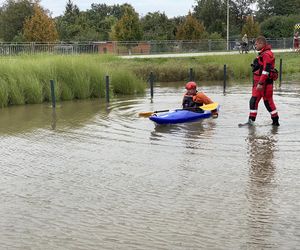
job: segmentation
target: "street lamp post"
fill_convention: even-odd
[[[227,51],[229,51],[229,0],[227,0]]]

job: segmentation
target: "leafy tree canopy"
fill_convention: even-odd
[[[174,34],[175,24],[170,20],[168,18],[165,13],[155,12],[151,13],[149,13],[144,17],[141,20],[142,26],[144,33],[143,40],[172,40],[175,38]]]
[[[26,19],[24,23],[24,26],[23,31],[25,40],[31,42],[53,42],[58,40],[58,34],[55,25],[54,21],[49,17],[47,15],[45,11],[37,4],[35,4],[34,7],[34,15],[31,17]]]
[[[120,18],[122,19],[118,20],[112,30],[111,36],[112,40],[123,41],[139,41],[142,37],[143,33],[141,28],[141,24],[139,20],[138,14],[135,11],[135,10],[129,7],[126,7],[125,10],[124,15]]]
[[[277,16],[290,15],[294,14],[296,15],[300,13],[300,1],[298,0],[283,0],[285,1],[279,0],[258,0],[258,10],[256,14],[260,22],[272,16]]]
[[[261,31],[263,35],[269,38],[289,37],[293,36],[294,29],[294,25],[300,20],[300,15],[293,15],[289,16],[277,16],[271,17],[267,19],[261,23]]]
[[[198,21],[198,20],[189,13],[189,14],[186,18],[185,22],[180,25],[179,25],[177,34],[176,35],[176,39],[181,40],[196,40],[203,39],[208,37],[208,33],[207,33],[203,24],[199,22]]]
[[[261,33],[259,23],[255,22],[253,16],[249,16],[245,24],[242,29],[242,33],[241,35],[247,34],[248,38],[254,38],[260,35]]]
[[[32,0],[6,0],[2,6],[0,10],[0,37],[5,41],[12,41],[16,38],[14,37],[19,37],[22,32],[23,26],[25,19],[33,15],[34,11],[34,1]]]

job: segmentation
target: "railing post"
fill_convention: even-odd
[[[227,67],[225,63],[224,67],[223,78],[223,94],[227,93],[226,92],[226,86],[227,72]]]
[[[281,88],[282,80],[282,58],[280,58],[280,62],[279,77],[279,88]]]
[[[105,78],[106,86],[106,102],[109,102],[110,101],[109,90],[109,77],[107,74]]]
[[[50,84],[51,96],[52,104],[52,108],[55,108],[56,106],[56,101],[55,92],[55,88],[54,84],[55,86],[54,80],[50,80]]]

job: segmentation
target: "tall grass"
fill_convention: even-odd
[[[195,73],[195,81],[222,80],[223,78],[224,63],[227,65],[227,76],[229,80],[232,80],[237,82],[241,80],[251,80],[252,75],[251,64],[257,55],[252,53],[249,54],[222,55],[212,56],[213,55],[185,58],[176,58],[132,59],[126,62],[128,68],[133,70],[136,74],[144,79],[148,78],[151,71],[155,74],[157,81],[167,82],[172,81],[183,81],[188,80],[189,73],[189,68],[192,68]],[[276,68],[279,69],[279,59],[283,58],[283,75],[287,80],[299,72],[300,56],[294,53],[276,53]]]
[[[250,80],[252,74],[250,65],[257,54],[252,54],[213,56],[205,56],[186,58],[137,59],[121,59],[117,57],[109,55],[75,55],[70,56],[48,55],[21,56],[9,58],[0,58],[0,107],[30,103],[39,103],[51,100],[50,85],[50,79],[55,80],[55,92],[57,100],[67,100],[100,97],[105,97],[105,75],[109,75],[111,80],[111,90],[112,94],[121,95],[136,94],[144,92],[149,75],[152,70],[157,81],[167,82],[184,81],[188,80],[190,67],[195,73],[195,81],[223,80],[223,66],[227,64],[227,76],[229,80],[233,80],[237,82],[241,80]],[[279,59],[283,58],[283,79],[298,79],[300,59],[299,55],[295,53],[281,53],[276,55],[277,61],[277,67],[279,70]]]
[[[123,69],[119,67],[112,68],[112,64],[119,59],[111,56],[89,56],[85,55],[75,56],[69,56],[38,55],[34,56],[26,56],[0,59],[0,107],[4,107],[10,105],[15,105],[31,103],[42,103],[51,99],[50,86],[50,79],[55,80],[55,92],[57,100],[62,100],[83,99],[93,97],[105,97],[105,76],[108,72],[113,80],[111,90],[117,94],[131,94],[144,92],[145,87],[145,83],[132,72]]]

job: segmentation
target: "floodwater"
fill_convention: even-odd
[[[61,103],[55,112],[47,105],[30,105],[0,109],[0,249],[268,249],[300,249],[300,108],[300,84],[283,84],[282,90],[276,90],[274,98],[279,110],[281,126],[273,129],[267,112],[261,102],[256,126],[238,128],[238,123],[247,121],[250,86],[230,86],[224,96],[221,86],[205,86],[201,88],[214,100],[221,104],[219,119],[208,119],[194,123],[176,125],[158,126],[146,118],[137,117],[139,112],[174,108],[179,108],[184,88],[180,85],[157,85],[153,102],[146,96],[115,99],[107,106],[102,100],[93,100]]]

